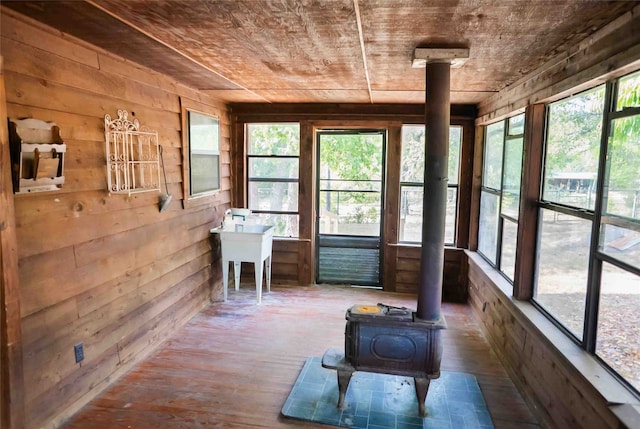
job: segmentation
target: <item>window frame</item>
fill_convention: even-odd
[[[181,109],[181,136],[182,144],[183,208],[188,208],[194,206],[208,203],[210,198],[220,193],[222,189],[222,169],[223,143],[222,122],[220,113],[217,108],[210,106],[188,99],[180,97]],[[191,158],[190,129],[189,112],[215,118],[218,124],[218,187],[212,189],[196,193],[192,193],[191,178]]]
[[[520,227],[521,211],[520,204],[522,197],[522,193],[524,166],[524,141],[526,130],[527,116],[523,113],[516,113],[499,121],[488,124],[483,127],[483,138],[482,165],[480,191],[480,200],[482,200],[482,194],[488,194],[498,198],[498,212],[496,230],[497,228],[495,248],[495,261],[493,261],[489,255],[485,255],[481,249],[480,236],[480,231],[478,231],[478,253],[508,281],[513,286],[515,281],[517,268],[513,265],[513,279],[504,270],[502,253],[504,242],[504,236],[505,222],[509,222],[516,225],[516,232]],[[516,217],[503,212],[503,200],[505,180],[505,160],[507,152],[507,146],[509,142],[521,140],[520,171],[520,175],[518,201],[518,212]],[[485,184],[485,163],[487,155],[488,127],[498,124],[502,124],[502,145],[501,158],[500,181],[499,188],[494,188]],[[523,117],[524,125],[522,131],[518,133],[512,133],[511,128],[511,120],[520,116]],[[518,248],[518,233],[516,233],[516,242],[514,260],[517,258]],[[480,220],[482,213],[480,203],[478,215]]]
[[[251,194],[250,189],[251,183],[297,183],[298,191],[298,206],[295,211],[289,210],[251,210],[254,215],[266,214],[292,216],[296,216],[297,220],[297,228],[298,234],[295,236],[291,235],[287,236],[274,235],[274,236],[284,238],[293,238],[298,239],[300,235],[300,202],[299,198],[300,188],[300,163],[301,139],[300,135],[301,125],[299,121],[283,121],[281,122],[248,122],[244,123],[245,146],[245,161],[246,165],[245,176],[245,187],[247,208],[251,208]],[[298,155],[285,155],[263,154],[255,155],[251,154],[250,145],[250,127],[253,125],[271,126],[278,125],[298,125]],[[298,171],[297,178],[279,178],[257,177],[251,177],[249,168],[252,159],[269,159],[273,160],[282,159],[296,159],[298,162]]]
[[[460,189],[461,175],[462,155],[464,142],[465,128],[462,124],[450,124],[450,128],[458,128],[460,133],[457,168],[458,176],[455,183],[447,182],[447,195],[450,189],[455,189],[455,215],[453,225],[453,240],[450,242],[446,241],[446,234],[444,243],[445,247],[455,247],[458,236],[458,213],[460,202]],[[424,181],[403,181],[400,173],[399,191],[398,196],[398,212],[402,212],[403,198],[403,188],[408,188],[408,190],[424,190]],[[401,134],[400,145],[401,143],[400,169],[402,172],[402,148],[404,141],[402,137],[404,134],[404,127],[420,127],[424,128],[425,124],[403,123],[401,127]],[[400,224],[402,216],[398,215],[398,235],[397,239],[399,244],[414,245],[420,245],[422,241],[402,240],[400,235],[401,231]],[[424,142],[423,144],[423,153],[424,151]]]
[[[635,266],[604,252],[601,248],[601,237],[603,225],[607,224],[632,226],[635,231],[640,231],[640,219],[631,220],[622,216],[613,216],[604,212],[606,199],[605,190],[610,186],[607,174],[607,158],[615,120],[640,115],[640,105],[617,110],[619,81],[626,77],[640,72],[637,70],[604,82],[604,99],[601,117],[601,134],[599,144],[599,154],[597,165],[597,180],[594,209],[587,209],[545,200],[544,193],[545,166],[549,124],[548,110],[552,102],[545,104],[545,125],[541,167],[539,172],[540,178],[539,194],[535,203],[538,213],[545,209],[556,213],[574,216],[591,222],[590,242],[582,338],[578,338],[551,313],[537,303],[533,294],[530,299],[531,303],[574,342],[581,348],[594,357],[620,381],[637,395],[640,394],[638,387],[634,386],[606,362],[605,357],[599,355],[597,349],[599,309],[603,273],[605,264],[640,278],[640,264]],[[539,214],[536,238],[539,244],[542,218]],[[603,84],[599,84],[570,96],[576,96],[594,89]],[[534,278],[537,279],[539,269],[537,261],[534,267]],[[531,284],[531,291],[535,292],[537,280]],[[610,218],[614,222],[604,222],[605,218]]]

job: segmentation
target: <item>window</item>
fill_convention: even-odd
[[[485,137],[480,208],[480,218],[478,242],[478,251],[505,275],[512,283],[514,278],[517,235],[518,226],[522,169],[523,140],[525,116],[521,114],[499,122],[489,125],[485,129]]]
[[[616,107],[608,116],[608,137],[606,149],[597,251],[596,256],[601,263],[594,265],[602,267],[598,301],[597,330],[595,334],[595,353],[637,390],[640,391],[640,217],[638,204],[640,192],[640,71],[618,80],[613,88],[614,100],[609,104]]]
[[[602,132],[602,115],[604,107],[605,85],[551,104],[547,108],[547,132],[542,190],[542,200],[540,205],[538,273],[533,299],[547,311],[579,340],[583,339],[584,312],[586,303],[591,234],[595,203],[595,189]]]
[[[638,196],[640,192],[640,71],[547,106],[547,128],[541,196],[539,202],[538,257],[533,301],[550,317],[567,331],[584,349],[594,354],[636,390],[640,390],[640,255],[640,215],[638,211]]]
[[[264,222],[275,226],[275,236],[298,237],[299,233],[298,191],[299,175],[300,129],[298,123],[266,124],[254,124],[247,124],[247,164],[248,208],[255,214],[262,218]]]
[[[425,125],[403,125],[402,131],[401,176],[399,241],[420,243],[422,239],[423,194],[425,142]],[[448,184],[445,231],[445,244],[454,245],[455,241],[460,156],[462,139],[462,126],[451,126],[449,139]]]
[[[216,117],[188,110],[187,109],[189,167],[189,195],[194,196],[208,193],[220,189],[220,130],[219,121]]]

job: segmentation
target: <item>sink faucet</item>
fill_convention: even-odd
[[[224,230],[225,224],[225,222],[227,222],[231,224],[233,223],[232,220],[233,220],[232,213],[231,209],[227,209],[224,214],[221,226]]]

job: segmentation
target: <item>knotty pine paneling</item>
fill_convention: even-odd
[[[212,300],[221,300],[219,246],[210,237],[209,228],[220,224],[224,210],[230,206],[229,116],[222,102],[89,45],[46,28],[3,8],[1,16],[1,37],[8,116],[13,118],[30,117],[56,122],[68,147],[65,163],[65,183],[61,191],[15,196],[16,227],[22,337],[26,428],[55,427],[133,365]],[[147,128],[158,131],[159,141],[163,147],[168,184],[173,200],[167,212],[159,213],[157,192],[129,196],[107,194],[104,143],[104,114],[116,115],[121,108]],[[180,97],[193,99],[219,112],[221,121],[222,191],[191,208],[183,209]],[[72,346],[83,342],[85,360],[76,365]]]

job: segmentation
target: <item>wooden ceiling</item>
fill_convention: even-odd
[[[540,66],[555,55],[582,40],[636,5],[631,1],[556,0],[92,0],[88,1],[41,1],[3,2],[3,5],[130,60],[169,75],[189,86],[211,93],[228,102],[337,103],[424,103],[425,69],[411,69],[412,53],[417,46],[470,47],[470,59],[460,68],[452,70],[451,103],[476,104]]]

